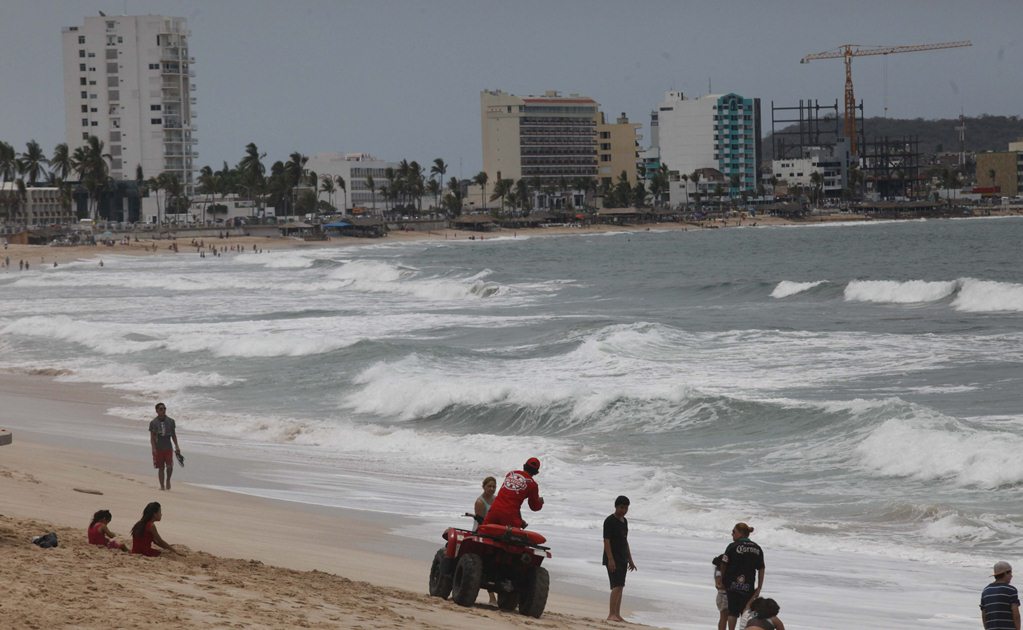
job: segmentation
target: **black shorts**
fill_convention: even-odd
[[[612,589],[620,587],[624,587],[626,579],[626,575],[628,567],[626,563],[616,563],[617,567],[615,571],[611,571],[610,567],[606,567],[609,579],[610,587]]]
[[[730,617],[739,617],[743,612],[747,604],[750,600],[752,596],[752,592],[748,591],[743,591],[729,590],[726,592],[728,605],[728,612]]]

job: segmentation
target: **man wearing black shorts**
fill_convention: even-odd
[[[628,523],[625,516],[628,511],[630,502],[626,496],[618,496],[615,501],[615,511],[605,519],[603,526],[603,543],[604,549],[602,564],[606,566],[611,590],[608,621],[617,622],[625,622],[620,613],[624,585],[627,571],[635,571],[637,567],[633,561],[627,538],[628,534]]]
[[[765,575],[765,568],[763,552],[759,545],[748,538],[755,529],[744,523],[737,523],[732,531],[733,541],[721,557],[721,566],[724,576],[728,608],[728,630],[735,630],[738,617],[742,614],[748,603],[760,593],[763,586]]]

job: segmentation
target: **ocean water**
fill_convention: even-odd
[[[164,399],[190,442],[213,451],[226,445],[258,454],[271,464],[218,487],[259,495],[409,516],[405,534],[432,540],[472,504],[484,475],[500,476],[533,455],[544,461],[539,481],[548,506],[525,519],[552,540],[554,580],[603,590],[599,526],[618,493],[630,495],[632,540],[639,568],[625,594],[652,598],[638,619],[677,628],[706,627],[716,619],[708,560],[726,546],[733,522],[749,521],[768,558],[767,594],[779,599],[786,624],[798,628],[927,627],[974,627],[979,590],[994,559],[1013,559],[1023,535],[1023,269],[1020,264],[1023,219],[980,219],[404,243],[198,258],[193,252],[150,258],[114,257],[0,275],[0,368],[65,370],[60,380],[93,382],[124,391],[139,404],[112,411],[144,426],[155,398]]]

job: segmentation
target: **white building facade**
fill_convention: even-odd
[[[760,159],[760,99],[742,97],[736,94],[712,94],[693,99],[687,97],[680,91],[669,91],[651,114],[651,148],[658,150],[659,162],[680,175],[688,175],[699,169],[710,168],[720,171],[725,178],[726,186],[736,191],[756,191]]]
[[[328,176],[335,180],[339,176],[343,178],[347,193],[335,185],[334,204],[342,213],[349,214],[353,208],[376,214],[382,213],[386,206],[384,195],[379,189],[387,184],[386,172],[388,168],[398,170],[399,163],[381,160],[367,153],[320,153],[309,157],[305,169],[316,172],[321,182]],[[370,190],[370,182],[376,191]]]
[[[176,175],[189,196],[194,192],[194,166],[197,162],[197,128],[195,124],[194,60],[189,49],[189,32],[184,18],[159,16],[100,16],[86,17],[82,26],[65,27],[62,31],[66,138],[70,152],[85,144],[90,135],[104,142],[104,151],[110,155],[110,176],[115,179],[134,179],[139,165],[146,179],[166,172]]]

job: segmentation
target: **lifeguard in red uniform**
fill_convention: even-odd
[[[539,494],[539,487],[533,477],[539,473],[540,463],[537,458],[533,457],[528,459],[521,470],[509,472],[506,477],[483,522],[484,525],[490,524],[503,525],[522,528],[526,525],[522,519],[520,510],[523,502],[527,500],[531,511],[538,511],[543,508],[544,500]]]

